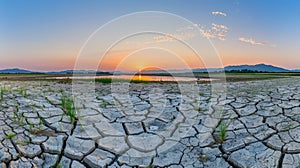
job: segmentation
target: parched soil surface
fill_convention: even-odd
[[[209,167],[257,167],[261,168],[278,167],[300,168],[300,78],[287,78],[282,79],[241,82],[208,84],[184,83],[180,84],[170,83],[118,83],[106,84],[86,82],[82,81],[75,84],[43,81],[0,81],[0,158],[2,167],[70,167],[74,168],[89,167]]]

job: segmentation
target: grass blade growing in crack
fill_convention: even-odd
[[[218,139],[220,142],[221,143],[222,143],[226,140],[228,127],[229,127],[229,123],[225,123],[224,121],[221,121],[217,127],[219,134]]]
[[[7,90],[5,85],[3,86],[1,86],[0,91],[0,100],[3,100],[4,96],[4,92],[5,92],[9,91]]]
[[[74,99],[72,97],[64,96],[61,98],[61,102],[62,106],[66,113],[69,117],[72,124],[74,124],[75,120],[77,119],[76,115],[76,111],[74,103]]]
[[[2,87],[1,86],[0,93],[0,100],[3,100],[4,94]]]
[[[13,132],[9,133],[3,138],[6,139],[12,140],[12,138],[16,136],[16,133],[11,133]]]
[[[25,97],[26,99],[28,97],[27,90],[26,86],[21,86],[18,90],[19,94]]]

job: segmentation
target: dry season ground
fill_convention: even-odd
[[[85,167],[217,167],[283,167],[300,168],[300,78],[285,78],[279,79],[226,83],[225,88],[220,85],[185,83],[181,84],[171,83],[114,83],[110,84],[96,83],[94,89],[92,83],[82,81],[77,84],[73,93],[71,83],[67,83],[40,81],[0,81],[1,90],[0,95],[0,151],[1,167],[72,167],[76,168]]]

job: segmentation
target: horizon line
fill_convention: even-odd
[[[295,70],[300,70],[300,68],[291,69],[289,68],[282,67],[280,66],[267,63],[263,63],[251,64],[244,63],[246,64],[235,64],[225,65],[222,67],[202,67],[186,69],[160,69],[146,70],[149,71],[160,71],[164,70],[169,71],[180,71],[187,70],[204,69],[217,69],[224,68],[232,66],[248,66],[263,65],[272,66],[283,69],[292,71]],[[47,72],[58,72],[75,70],[78,71],[87,71],[112,72],[137,72],[140,70],[126,70],[120,71],[106,70],[96,69],[98,70],[92,69],[66,69],[48,70],[36,70],[27,68],[17,67],[9,67],[11,68],[6,68],[0,69],[1,70],[11,70],[15,69],[28,71],[40,73]]]

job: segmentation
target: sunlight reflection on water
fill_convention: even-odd
[[[168,76],[142,75],[106,75],[104,76],[79,76],[59,77],[55,77],[55,79],[99,79],[103,78],[120,79],[131,80],[150,81],[165,81],[169,82],[184,81],[212,81],[212,79],[208,78],[204,78],[186,77],[178,77]]]

